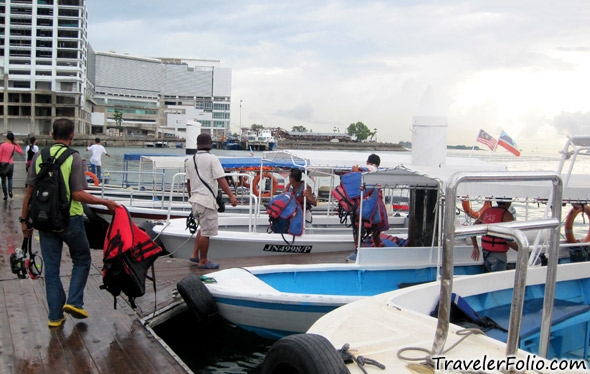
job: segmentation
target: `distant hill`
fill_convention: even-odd
[[[447,145],[447,149],[452,149],[467,150],[471,150],[472,148],[472,146],[458,145]],[[474,150],[480,150],[482,149],[477,146],[475,146]]]

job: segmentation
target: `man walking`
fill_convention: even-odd
[[[46,295],[49,311],[49,328],[61,327],[65,321],[64,311],[76,318],[87,318],[89,314],[83,309],[84,299],[84,290],[87,280],[91,263],[90,249],[84,226],[82,203],[93,204],[101,204],[112,210],[119,206],[116,202],[95,197],[84,191],[87,186],[81,157],[78,152],[73,152],[61,165],[60,170],[65,182],[67,194],[70,201],[70,217],[68,225],[61,232],[47,231],[40,231],[40,245],[45,267],[45,275]],[[33,231],[30,221],[29,213],[30,209],[29,204],[37,177],[41,169],[41,163],[47,161],[42,159],[42,152],[38,152],[34,157],[26,179],[26,189],[23,201],[22,214],[20,219],[24,236],[28,237],[32,235]],[[50,155],[58,158],[72,143],[75,127],[73,122],[67,119],[59,119],[54,122],[52,136],[55,141],[54,145],[50,147]],[[64,241],[68,246],[73,265],[67,299],[60,277],[60,267],[63,245]]]
[[[100,183],[102,182],[101,177],[101,161],[102,153],[109,157],[111,157],[106,151],[106,149],[100,143],[100,138],[96,137],[95,140],[95,144],[91,144],[90,141],[86,151],[91,151],[90,163],[92,167],[92,171],[97,177]]]
[[[220,267],[207,259],[210,237],[218,234],[218,214],[215,194],[220,193],[219,187],[229,196],[232,206],[236,206],[238,202],[232,193],[225,178],[225,172],[218,158],[210,153],[212,146],[211,135],[203,133],[197,137],[197,153],[191,158],[187,160],[186,170],[187,174],[187,189],[194,216],[198,218],[199,228],[192,256],[189,261],[197,263],[199,268],[208,269],[216,269]]]

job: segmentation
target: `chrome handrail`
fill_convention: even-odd
[[[559,235],[559,224],[561,220],[561,205],[563,189],[563,184],[560,176],[554,173],[529,172],[485,173],[474,174],[456,173],[449,179],[445,192],[444,233],[441,286],[437,327],[431,352],[432,356],[440,356],[444,350],[449,329],[454,267],[454,245],[456,236],[472,236],[479,233],[492,233],[497,236],[514,238],[522,248],[522,252],[518,254],[518,261],[515,276],[515,284],[512,304],[514,308],[511,312],[509,334],[509,340],[506,351],[507,355],[515,354],[518,344],[518,337],[522,315],[522,306],[524,302],[524,292],[526,285],[526,272],[529,248],[528,241],[519,230],[550,228],[552,232],[550,242],[551,246],[549,254],[539,351],[539,355],[546,356],[547,352],[552,317],[558,255]],[[463,182],[485,182],[522,181],[534,182],[541,181],[552,181],[551,205],[552,218],[543,220],[523,222],[512,222],[490,225],[482,225],[455,229],[454,220],[458,186]]]

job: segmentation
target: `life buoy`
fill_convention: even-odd
[[[470,202],[467,200],[462,200],[462,205],[463,209],[467,215],[473,218],[479,218],[485,210],[491,207],[491,206],[490,202],[486,200],[483,205],[482,208],[478,211],[473,210],[470,205]]]
[[[89,177],[94,181],[94,185],[97,186],[99,186],[99,181],[95,174],[89,171],[87,171],[86,170],[85,175]]]
[[[267,192],[261,194],[260,196],[265,197],[271,197],[278,189],[278,183],[276,179],[272,174],[268,173],[264,173],[262,174],[257,174],[252,183],[252,187],[254,195],[258,196],[260,192],[258,188],[258,184],[260,181],[262,175],[262,178],[270,178],[272,182],[271,190]]]
[[[199,276],[193,274],[184,278],[177,283],[177,288],[180,294],[186,303],[189,309],[196,318],[197,325],[209,322],[217,316],[218,310],[215,300],[207,288],[202,282]]]
[[[282,338],[273,344],[265,358],[261,370],[261,374],[280,374],[284,373],[303,374],[339,374],[349,372],[341,356],[328,339],[320,335],[314,334],[296,334]]]
[[[565,223],[565,234],[567,243],[590,242],[590,226],[588,233],[584,239],[580,241],[575,238],[573,230],[574,221],[578,214],[583,211],[587,218],[590,220],[590,205],[583,205],[583,210],[581,206],[575,206],[571,209],[566,218]]]

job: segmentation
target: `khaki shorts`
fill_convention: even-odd
[[[192,204],[192,208],[193,214],[197,220],[201,231],[201,235],[207,237],[216,236],[218,233],[218,214],[217,210],[211,209],[198,204]]]

